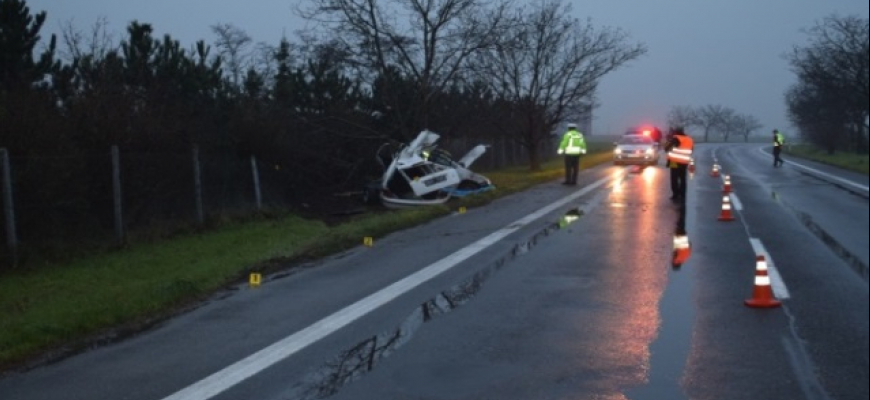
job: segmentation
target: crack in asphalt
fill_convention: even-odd
[[[337,394],[342,387],[359,379],[368,372],[374,369],[382,359],[386,358],[409,341],[414,334],[424,323],[429,322],[460,307],[468,302],[480,291],[487,280],[513,260],[529,252],[542,240],[558,231],[563,230],[586,214],[585,209],[577,207],[570,210],[557,222],[551,223],[525,240],[515,244],[507,253],[476,272],[469,278],[454,286],[439,293],[413,310],[396,329],[380,333],[367,338],[339,354],[303,379],[301,383],[295,385],[290,391],[293,395],[286,400],[319,400]],[[598,206],[603,196],[597,195],[587,204],[587,208]]]

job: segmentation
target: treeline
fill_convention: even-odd
[[[697,139],[708,143],[712,139],[728,142],[732,137],[738,137],[745,141],[763,126],[754,115],[741,113],[729,107],[717,104],[710,104],[702,106],[673,106],[669,112],[667,119],[670,127],[681,127],[701,131]]]
[[[646,53],[645,45],[629,43],[629,37],[619,29],[593,27],[591,22],[571,19],[570,2],[555,1],[520,7],[506,3],[477,0],[447,0],[427,8],[415,1],[309,1],[302,15],[323,27],[322,31],[255,47],[244,31],[229,24],[211,27],[217,38],[211,46],[201,39],[188,49],[170,36],[155,37],[151,23],[131,22],[120,40],[114,41],[100,21],[87,36],[70,25],[59,37],[40,37],[48,12],[32,12],[23,0],[0,0],[0,145],[11,168],[11,182],[4,182],[16,206],[14,230],[10,230],[10,212],[3,213],[7,244],[11,233],[30,244],[101,231],[112,226],[113,188],[112,148],[118,148],[123,189],[114,191],[123,197],[125,223],[144,226],[180,215],[175,204],[190,203],[191,153],[212,160],[195,165],[203,176],[221,177],[214,187],[229,187],[250,172],[242,167],[252,159],[263,167],[272,186],[286,188],[278,197],[300,191],[325,193],[358,188],[381,171],[373,164],[375,149],[385,141],[408,141],[424,128],[441,133],[443,141],[508,142],[524,149],[530,169],[539,168],[541,147],[546,145],[554,128],[567,120],[579,120],[594,107],[594,89],[603,76]],[[408,19],[394,24],[395,14]]]
[[[868,122],[870,118],[870,54],[870,34],[870,22],[867,18],[830,16],[820,21],[807,31],[810,40],[806,46],[796,46],[787,57],[799,82],[789,89],[785,97],[791,122],[799,128],[801,136],[807,141],[825,149],[832,154],[837,151],[853,152],[863,154],[870,152],[868,145]]]
[[[797,127],[799,136],[805,141],[825,149],[832,154],[837,150],[864,154],[868,153],[868,119],[870,115],[870,48],[868,41],[869,20],[851,16],[845,17],[831,16],[821,20],[813,27],[807,30],[809,41],[808,45],[794,47],[787,57],[799,81],[784,94],[789,120]],[[729,107],[717,104],[701,106],[673,106],[669,113],[668,122],[670,126],[680,126],[700,132],[699,139],[729,141],[733,136],[746,140],[763,126],[755,116],[739,112]]]

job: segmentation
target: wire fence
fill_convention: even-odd
[[[270,165],[252,156],[242,156],[229,149],[201,149],[195,145],[187,151],[165,152],[126,152],[114,146],[104,151],[72,154],[11,156],[8,150],[0,147],[0,184],[2,188],[2,246],[0,250],[1,266],[17,266],[21,260],[22,249],[35,250],[51,244],[89,242],[123,246],[132,230],[204,225],[213,217],[229,215],[248,215],[267,209],[283,209],[291,206],[299,191],[308,189],[299,183],[296,175],[276,164]],[[528,165],[529,157],[524,147],[509,139],[481,142],[466,138],[441,140],[438,146],[458,158],[477,144],[487,144],[487,152],[470,167],[476,170],[491,170],[511,166]],[[552,155],[552,142],[541,147],[541,158],[546,159]]]

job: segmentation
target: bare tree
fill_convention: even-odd
[[[269,82],[273,80],[277,70],[277,64],[275,60],[275,56],[278,51],[278,45],[272,45],[265,42],[258,42],[251,56],[252,63],[248,70],[248,74],[254,72],[267,82]]]
[[[212,31],[218,36],[215,42],[219,55],[226,66],[235,90],[240,90],[241,83],[243,75],[250,65],[245,61],[250,59],[250,55],[246,47],[251,44],[252,40],[246,32],[230,24],[226,23],[211,26]]]
[[[728,119],[735,113],[732,109],[719,105],[706,105],[696,109],[695,114],[697,118],[697,126],[702,129],[704,141],[708,142],[711,133],[719,133],[725,135]],[[724,137],[727,141],[727,136]]]
[[[710,134],[718,134],[723,141],[729,141],[732,134],[743,136],[745,141],[756,130],[762,127],[754,116],[740,114],[731,108],[720,105],[708,105],[695,108],[688,106],[674,106],[668,114],[668,122],[671,127],[697,127],[703,131],[704,141],[709,141]]]
[[[700,120],[695,109],[689,106],[674,106],[670,111],[667,118],[668,125],[672,128],[679,127],[687,128],[700,125]]]
[[[590,21],[581,22],[571,16],[571,3],[560,0],[552,0],[517,9],[501,42],[492,48],[479,51],[472,60],[478,81],[487,83],[496,96],[512,107],[511,113],[516,118],[503,118],[494,122],[500,131],[508,133],[527,149],[530,157],[530,166],[534,171],[540,167],[539,148],[559,124],[567,120],[587,117],[593,106],[595,89],[602,77],[646,52],[646,48],[641,44],[626,44],[627,35],[618,29],[594,28]]]
[[[298,11],[301,16],[318,22],[332,33],[329,37],[344,48],[349,60],[359,67],[361,72],[372,75],[366,80],[372,84],[376,77],[389,77],[399,73],[403,78],[412,79],[416,84],[417,100],[412,105],[402,96],[400,88],[390,87],[388,79],[383,89],[385,98],[377,100],[392,109],[397,118],[413,120],[423,129],[429,125],[429,107],[434,97],[443,92],[460,74],[469,56],[478,50],[491,47],[501,36],[505,13],[510,3],[502,1],[464,0],[310,0],[310,7]],[[408,138],[412,132],[401,132]]]
[[[735,131],[738,117],[736,111],[728,107],[724,107],[721,113],[718,117],[719,123],[715,130],[721,137],[722,141],[726,142],[730,141],[730,137]]]
[[[763,125],[759,122],[757,118],[751,115],[741,114],[734,114],[728,123],[729,127],[729,130],[743,137],[745,142],[748,142],[749,138],[754,132],[763,127]]]
[[[65,49],[61,50],[60,54],[69,62],[76,60],[90,59],[92,61],[102,60],[107,56],[109,52],[117,50],[117,46],[114,42],[113,36],[108,30],[109,23],[105,17],[99,17],[91,28],[90,33],[90,37],[86,39],[83,33],[79,30],[75,28],[71,21],[64,23],[62,27],[61,38],[65,45]]]
[[[807,46],[795,47],[789,57],[793,71],[797,74],[799,82],[787,94],[790,117],[798,126],[802,134],[812,142],[823,146],[832,151],[839,146],[855,151],[868,152],[868,119],[870,111],[870,48],[868,44],[868,32],[870,25],[867,18],[830,16],[824,19],[808,30],[810,42]]]

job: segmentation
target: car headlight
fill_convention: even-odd
[[[647,155],[652,155],[654,153],[654,149],[652,148],[647,148],[646,151],[645,151]]]
[[[621,154],[622,150],[621,148],[615,148],[614,150],[614,154]]]

